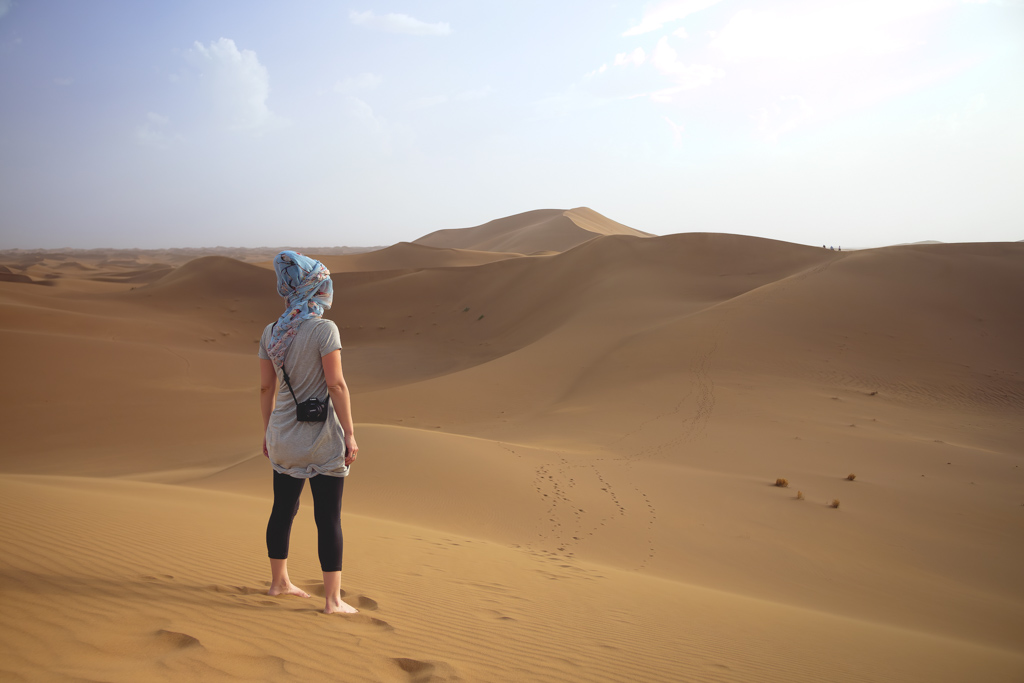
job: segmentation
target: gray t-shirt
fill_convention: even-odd
[[[295,403],[279,367],[277,373],[279,383],[275,408],[271,416],[266,434],[269,458],[275,471],[298,478],[309,478],[318,474],[341,477],[347,476],[348,468],[344,462],[345,450],[343,430],[331,403],[326,422],[297,422]],[[320,358],[342,347],[338,329],[334,322],[323,319],[311,319],[302,322],[288,349],[284,363],[297,399],[301,402],[311,397],[325,399],[329,394]],[[269,360],[267,349],[270,342],[273,324],[266,326],[260,341],[258,357]]]

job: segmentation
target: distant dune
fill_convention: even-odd
[[[472,228],[439,230],[415,240],[415,244],[435,247],[530,254],[548,252],[561,252],[602,235],[630,235],[638,237],[649,237],[650,235],[615,222],[588,208],[582,207],[568,211],[558,210],[536,210],[499,219]]]
[[[93,249],[18,249],[0,250],[0,263],[26,265],[47,261],[60,263],[72,260],[86,266],[120,265],[124,266],[152,264],[181,265],[199,257],[213,255],[226,257],[247,262],[257,262],[271,260],[275,254],[284,249],[292,249],[303,253],[312,251],[324,255],[356,254],[372,251],[382,247],[323,247],[309,248],[296,245],[275,247],[217,247],[195,248],[139,249],[99,248]]]
[[[1024,244],[923,244],[841,252],[752,237],[703,233],[645,236],[583,209],[529,212],[472,228],[427,235],[473,248],[404,242],[372,253],[321,255],[333,272],[335,301],[327,316],[339,325],[361,452],[345,487],[345,596],[361,613],[326,618],[316,599],[268,598],[264,534],[271,493],[270,469],[261,452],[257,349],[260,332],[284,310],[266,254],[256,264],[214,253],[175,264],[149,253],[21,254],[0,261],[0,342],[5,352],[4,446],[0,453],[0,592],[0,680],[67,680],[650,681],[818,682],[1024,680],[1024,498],[1024,318]],[[289,562],[293,581],[315,594],[320,584],[311,499],[303,499],[296,521]]]
[[[313,249],[309,253],[322,261],[332,273],[351,272],[360,272],[470,266],[521,256],[520,254],[424,246],[418,243],[401,242],[390,247],[361,254],[335,256],[331,255],[320,255]]]
[[[30,276],[12,273],[8,270],[7,272],[0,271],[0,282],[11,282],[29,284],[33,284],[34,282]]]
[[[269,293],[276,293],[273,273],[261,267],[220,256],[205,256],[191,261],[158,279],[142,291],[149,293],[160,293],[166,296],[180,298],[192,298],[198,296],[213,297],[219,299],[235,296],[251,297],[255,296],[264,297]]]

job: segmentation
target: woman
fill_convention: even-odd
[[[318,552],[325,584],[325,613],[354,613],[358,611],[343,601],[340,593],[343,541],[339,515],[345,478],[358,453],[352,420],[349,391],[343,376],[340,356],[341,342],[336,324],[321,317],[333,302],[333,287],[328,269],[319,262],[292,251],[283,251],[274,258],[279,294],[287,300],[284,314],[263,331],[259,351],[261,374],[261,408],[265,432],[263,448],[273,467],[274,504],[265,534],[272,573],[270,595],[310,596],[290,581],[287,566],[290,532],[305,480],[309,478],[314,502],[314,516],[318,531]],[[297,404],[312,398],[328,399],[325,421],[297,421]]]

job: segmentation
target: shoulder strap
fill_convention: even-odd
[[[286,383],[296,405],[296,406],[300,405],[294,393],[289,377],[282,363],[281,369]],[[271,331],[273,335],[274,326],[276,326],[276,320],[272,326]]]

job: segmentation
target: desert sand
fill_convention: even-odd
[[[583,209],[530,212],[365,253],[318,254],[333,272],[336,301],[328,316],[340,326],[361,452],[346,486],[344,594],[360,614],[323,616],[319,599],[269,598],[264,531],[270,504],[270,468],[261,452],[256,339],[282,309],[267,255],[253,251],[176,260],[140,250],[0,254],[0,337],[6,361],[0,481],[0,680],[685,681],[1024,681],[1024,244],[926,244],[841,253],[745,236],[692,233],[653,237]],[[308,488],[293,533],[290,568],[294,582],[315,594],[320,578]]]

